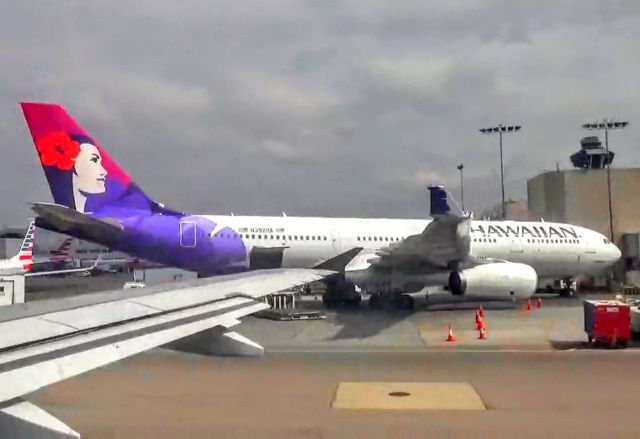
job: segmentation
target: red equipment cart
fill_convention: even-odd
[[[629,305],[619,301],[613,300],[584,300],[584,325],[588,338],[590,344],[596,342],[602,342],[612,346],[620,345],[626,347],[631,335],[630,309]]]

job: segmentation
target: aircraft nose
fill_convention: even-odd
[[[611,249],[611,253],[613,261],[614,262],[618,261],[621,258],[622,254],[618,247],[613,244],[610,244],[612,248]]]

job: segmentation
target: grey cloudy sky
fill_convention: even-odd
[[[524,131],[505,140],[507,197],[524,198],[527,178],[545,170],[568,166],[568,155],[578,149],[582,123],[606,116],[629,119],[632,126],[611,136],[617,166],[640,166],[638,147],[640,87],[640,2],[634,1],[419,1],[161,1],[0,1],[0,206],[0,223],[20,224],[28,213],[26,202],[51,200],[17,101],[43,100],[63,103],[151,197],[179,209],[202,213],[278,214],[282,211],[299,215],[423,217],[428,209],[424,186],[439,181],[458,192],[457,162],[465,162],[465,199],[476,210],[499,201],[498,139],[480,135],[476,129],[501,122],[522,124]]]

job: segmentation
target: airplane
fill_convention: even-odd
[[[62,270],[73,265],[72,250],[73,237],[66,237],[60,245],[54,250],[49,251],[47,255],[40,256],[34,255],[31,271],[33,273],[41,271],[47,271]]]
[[[60,420],[26,400],[24,396],[55,383],[101,367],[150,349],[162,346],[173,350],[204,355],[227,355],[260,356],[264,351],[262,346],[229,329],[240,323],[240,318],[268,308],[264,296],[324,278],[333,273],[325,270],[297,269],[278,269],[257,271],[197,280],[181,284],[163,285],[136,290],[122,290],[13,305],[0,308],[0,438],[80,438],[79,434]]]
[[[302,268],[330,268],[342,274],[326,279],[327,289],[322,299],[326,305],[358,304],[362,297],[356,288],[373,293],[369,302],[376,306],[386,297],[403,307],[410,308],[414,302],[412,295],[431,285],[445,287],[454,296],[516,300],[529,297],[537,290],[539,278],[571,278],[579,274],[600,275],[621,257],[618,248],[600,233],[574,225],[548,222],[478,221],[450,206],[443,186],[429,186],[432,219],[386,219],[204,215],[189,214],[170,209],[148,197],[108,154],[59,104],[21,103],[22,109],[52,193],[55,203],[33,203],[32,208],[38,215],[38,226],[97,243],[136,257],[197,272],[201,277],[258,269],[297,267]]]
[[[0,260],[0,275],[5,275],[24,274],[30,271],[33,265],[33,246],[35,231],[35,221],[31,221],[19,250],[17,254],[10,258]]]
[[[18,253],[11,258],[0,260],[0,276],[21,275],[27,277],[31,277],[78,273],[89,273],[94,269],[100,261],[96,261],[92,266],[84,268],[80,268],[40,271],[32,271],[35,266],[33,258],[33,252],[36,226],[35,220],[30,222],[26,233]]]
[[[74,238],[70,237],[67,237],[56,250],[51,251],[51,256],[50,261],[55,264],[64,264],[68,263],[71,258],[72,247]]]

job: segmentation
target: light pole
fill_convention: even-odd
[[[461,197],[461,208],[463,212],[465,212],[464,205],[464,189],[463,170],[464,166],[461,162],[457,167],[457,168],[460,172],[460,177]]]
[[[499,133],[500,166],[501,176],[502,212],[502,220],[506,219],[506,210],[504,186],[504,179],[503,156],[503,147],[502,149],[503,140],[502,139],[503,133],[512,133],[521,130],[521,126],[517,125],[504,125],[500,124],[496,127],[483,128],[479,130],[479,131],[485,134],[490,134]]]
[[[629,122],[623,121],[615,122],[605,118],[600,122],[582,124],[582,127],[586,129],[604,131],[605,136],[606,172],[608,201],[609,223],[610,240],[614,243],[613,215],[612,206],[611,180],[610,173],[610,161],[608,143],[608,131],[612,129],[622,129],[629,125]]]

